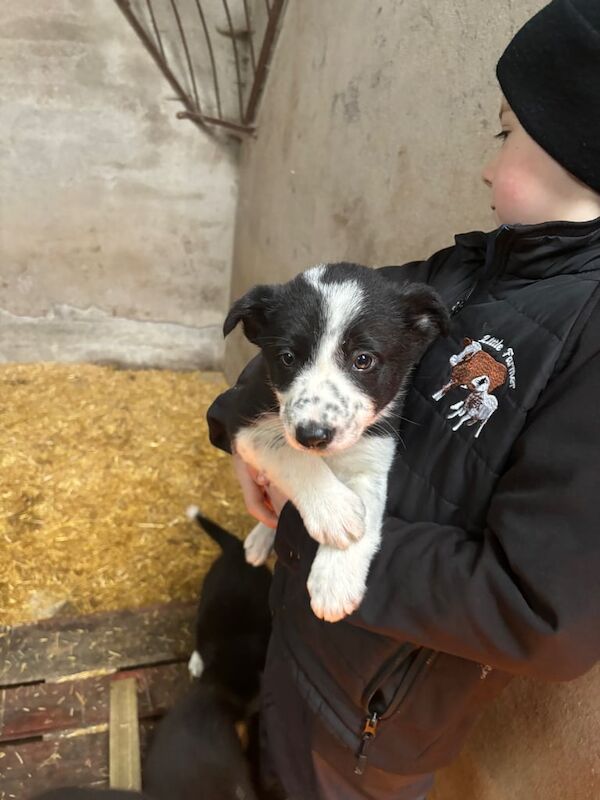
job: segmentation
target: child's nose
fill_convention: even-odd
[[[493,184],[493,179],[495,158],[486,164],[483,169],[481,175],[483,181],[488,188],[492,188]]]
[[[482,179],[488,188],[492,188],[498,160],[500,154],[494,154],[486,164],[485,164],[481,174]]]

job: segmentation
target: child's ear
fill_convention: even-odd
[[[255,345],[267,323],[268,312],[272,310],[278,287],[271,285],[260,285],[253,288],[233,304],[225,320],[223,327],[223,333],[226,337],[241,320],[243,326],[245,337]]]
[[[409,327],[419,332],[428,343],[440,335],[444,336],[448,334],[450,323],[450,315],[447,307],[437,292],[428,285],[420,283],[408,283],[401,288],[400,292],[403,303],[403,311]]]

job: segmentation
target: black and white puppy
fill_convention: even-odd
[[[300,513],[309,534],[320,544],[307,582],[313,610],[319,618],[334,622],[353,612],[363,599],[370,562],[379,547],[389,471],[395,452],[396,437],[392,423],[400,414],[403,398],[412,369],[436,336],[447,333],[449,313],[436,291],[424,284],[397,285],[373,269],[354,264],[342,263],[315,266],[284,285],[261,285],[252,289],[232,306],[223,326],[225,336],[241,321],[246,337],[261,349],[278,404],[278,413],[262,414],[234,432],[232,447],[246,461],[263,472],[288,495]],[[273,543],[273,531],[258,524],[246,540],[247,559],[254,564],[262,563]]]
[[[246,562],[243,545],[238,538],[201,514],[194,505],[187,509],[187,516],[200,525],[221,548],[221,553],[212,564],[203,581],[196,618],[195,650],[188,663],[191,676],[220,686],[237,698],[240,703],[250,707],[257,698],[271,630],[271,617],[268,600],[272,572],[266,567],[254,568]]]
[[[236,730],[240,709],[235,699],[223,691],[220,687],[201,680],[194,682],[159,724],[143,767],[143,787],[154,800],[257,800],[248,762]]]
[[[254,800],[256,796],[253,780],[257,780],[257,765],[250,764],[237,732],[239,724],[247,724],[255,710],[271,627],[271,618],[268,602],[271,574],[266,567],[254,568],[246,562],[241,541],[211,520],[201,515],[196,507],[190,507],[187,512],[219,545],[222,552],[211,566],[203,581],[196,619],[196,648],[189,662],[190,673],[197,679],[159,724],[144,766],[144,789],[157,800]]]

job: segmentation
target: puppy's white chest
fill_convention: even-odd
[[[386,479],[393,459],[395,444],[393,437],[389,436],[363,436],[356,444],[344,451],[323,457],[334,474],[344,483],[351,482],[362,477],[379,481]]]

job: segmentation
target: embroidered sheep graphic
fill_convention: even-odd
[[[490,382],[489,377],[484,375],[474,378],[468,385],[469,393],[466,399],[451,406],[452,411],[447,418],[460,417],[459,422],[451,428],[455,431],[465,422],[469,425],[474,425],[479,422],[479,426],[475,434],[476,439],[479,435],[484,426],[498,406],[498,399],[488,393]]]
[[[474,436],[477,438],[484,426],[498,407],[498,399],[490,394],[507,382],[508,368],[484,351],[480,342],[465,338],[463,351],[450,357],[451,372],[449,382],[431,397],[437,401],[441,399],[450,391],[457,387],[463,388],[468,391],[467,397],[452,406],[448,419],[459,418],[458,423],[452,427],[455,432],[465,423],[470,426],[480,423]]]

